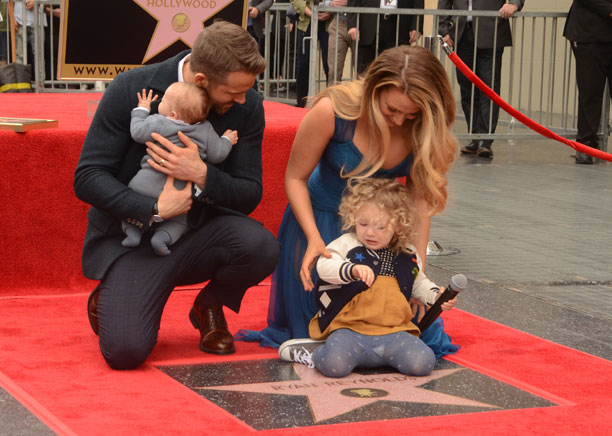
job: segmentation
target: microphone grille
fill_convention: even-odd
[[[457,274],[451,277],[451,285],[454,290],[458,292],[460,292],[464,290],[468,287],[468,281],[466,277],[462,274]]]

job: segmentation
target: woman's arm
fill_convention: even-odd
[[[418,217],[415,225],[416,237],[414,244],[418,254],[423,261],[422,271],[425,271],[427,262],[427,247],[429,240],[431,217],[427,212],[427,203],[422,199],[416,200]]]
[[[300,276],[306,290],[311,290],[314,286],[310,274],[317,258],[321,254],[330,257],[315,222],[311,201],[307,186],[308,178],[320,160],[322,155],[334,132],[335,116],[330,99],[324,97],[308,112],[300,124],[291,151],[285,176],[285,187],[290,206],[298,222],[306,237],[308,244],[300,271]]]

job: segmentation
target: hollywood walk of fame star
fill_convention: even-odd
[[[234,0],[132,0],[158,21],[157,25],[144,57],[143,63],[162,51],[178,40],[182,41],[191,48],[199,33],[203,30],[203,23]]]
[[[370,375],[352,374],[346,377],[336,379],[326,377],[317,371],[300,364],[294,364],[294,369],[301,380],[295,380],[207,387],[196,387],[195,390],[211,390],[307,396],[314,421],[319,422],[338,416],[379,400],[419,403],[468,406],[499,409],[497,406],[425,389],[418,387],[429,382],[452,374],[464,368],[435,370],[429,376],[421,377],[413,377],[397,373],[390,373]]]

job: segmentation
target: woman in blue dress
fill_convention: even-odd
[[[289,338],[309,338],[308,323],[318,311],[312,290],[316,281],[313,266],[319,256],[331,257],[325,246],[340,235],[341,227],[338,212],[339,203],[349,177],[405,177],[421,213],[416,247],[421,257],[425,259],[431,216],[444,209],[446,201],[446,174],[455,158],[457,143],[450,129],[455,117],[455,102],[447,75],[439,61],[431,52],[417,46],[401,46],[384,51],[371,65],[362,79],[330,87],[315,97],[312,107],[300,124],[294,141],[285,176],[285,185],[289,203],[284,215],[278,236],[282,246],[280,260],[272,279],[267,327],[260,332],[240,331],[237,338],[252,341],[260,341],[262,346],[276,347]],[[420,336],[440,357],[458,350],[444,331],[440,320]]]

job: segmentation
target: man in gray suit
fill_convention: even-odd
[[[576,141],[599,150],[598,133],[601,121],[602,103],[606,80],[608,81],[610,92],[612,97],[612,0],[583,0],[574,1],[570,9],[564,30],[564,35],[571,43],[576,62],[576,80],[578,88],[578,131]],[[593,164],[593,158],[585,153],[577,152],[575,160],[576,164]]]
[[[208,282],[195,299],[189,314],[190,321],[200,334],[199,349],[216,354],[229,354],[235,351],[233,339],[224,316],[223,308],[227,307],[238,313],[245,291],[272,273],[279,256],[279,243],[259,222],[248,217],[262,197],[262,163],[261,148],[265,121],[262,100],[252,88],[256,76],[264,70],[265,63],[253,38],[239,26],[221,20],[205,28],[195,41],[191,52],[185,51],[163,62],[139,67],[118,75],[107,88],[89,128],[75,173],[74,188],[78,198],[91,205],[82,256],[83,273],[87,278],[101,281],[88,300],[88,315],[92,329],[98,334],[101,353],[113,369],[133,369],[143,363],[155,345],[164,307],[175,286]],[[184,135],[178,134],[186,148],[181,148],[159,135],[153,134],[155,141],[139,145],[130,136],[131,109],[137,105],[137,94],[143,90],[162,96],[170,84],[179,81],[191,82],[207,90],[213,106],[208,119],[218,134],[230,128],[239,132],[239,140],[225,160],[215,166],[200,159],[196,144]],[[134,248],[122,247],[121,221],[126,221],[147,232],[155,223],[186,213],[190,231],[174,245],[171,255],[161,257],[154,254],[148,243]],[[141,160],[146,153],[150,156],[149,165],[169,177],[158,199],[139,194],[128,187],[128,181],[139,171]],[[182,191],[174,186],[174,179],[187,181]],[[157,113],[160,99],[151,108],[151,113]]]
[[[501,65],[504,47],[512,45],[512,37],[508,19],[523,8],[525,0],[446,0],[438,0],[438,9],[469,10],[477,11],[498,10],[501,17],[454,17],[448,16],[440,17],[439,34],[444,37],[444,41],[452,47],[456,47],[456,53],[475,73],[481,80],[499,94],[500,89]],[[457,79],[460,87],[462,108],[466,118],[468,129],[471,133],[495,133],[500,108],[474,86],[474,100],[472,106],[472,83],[457,69]],[[494,155],[491,148],[492,140],[473,140],[469,145],[462,147],[461,152],[465,154],[476,154],[481,157],[490,158]],[[497,30],[497,39],[493,38]]]

